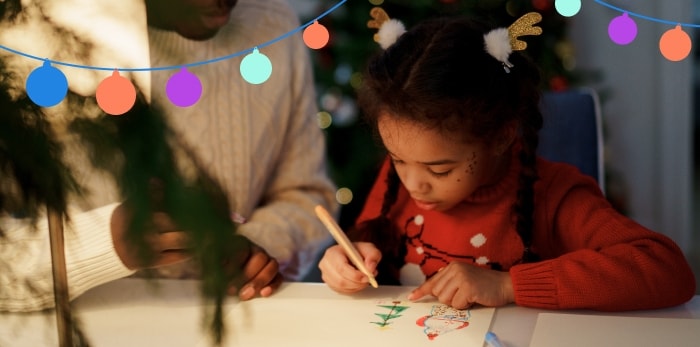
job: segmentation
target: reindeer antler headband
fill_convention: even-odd
[[[513,66],[508,59],[510,55],[513,51],[523,50],[527,48],[527,43],[517,38],[527,35],[541,35],[542,29],[534,25],[540,22],[542,18],[540,14],[536,12],[531,12],[522,16],[507,28],[498,28],[490,31],[484,35],[485,48],[487,52],[499,61],[503,63],[505,71],[508,73]]]
[[[492,56],[503,64],[504,70],[508,73],[513,66],[508,59],[512,52],[526,49],[527,43],[519,39],[519,37],[529,35],[540,35],[542,31],[541,27],[534,26],[542,20],[542,16],[536,12],[530,12],[522,16],[507,28],[497,28],[490,31],[484,35],[485,50]],[[370,13],[372,20],[368,21],[367,26],[379,30],[374,36],[374,40],[379,43],[382,48],[386,49],[390,46],[406,31],[403,23],[398,20],[390,18],[382,8],[378,7],[373,7]]]
[[[375,7],[370,11],[370,15],[373,19],[367,23],[368,28],[378,29],[378,32],[374,36],[374,41],[379,43],[382,48],[386,49],[394,43],[406,30],[402,22],[398,20],[389,18],[389,17],[383,9],[379,7]]]

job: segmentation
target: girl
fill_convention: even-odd
[[[419,285],[408,298],[413,301],[429,294],[459,310],[477,304],[488,306],[517,305],[550,309],[582,308],[611,311],[660,308],[684,303],[695,294],[694,276],[682,252],[673,241],[663,235],[647,229],[615,211],[606,200],[595,180],[567,164],[550,162],[536,156],[538,133],[543,122],[539,107],[539,76],[537,68],[515,50],[525,45],[512,35],[519,30],[495,29],[465,18],[440,18],[426,21],[392,41],[380,41],[386,50],[370,61],[358,98],[367,120],[378,134],[388,154],[357,223],[349,234],[381,284]],[[319,264],[324,282],[340,293],[354,293],[368,286],[367,278],[350,264],[342,249],[335,245],[327,250]]]

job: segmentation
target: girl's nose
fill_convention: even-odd
[[[404,185],[411,195],[421,195],[426,193],[430,190],[430,186],[428,182],[419,173],[412,170],[406,170],[405,174]]]

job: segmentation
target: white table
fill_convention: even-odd
[[[181,346],[194,347],[201,343],[205,335],[200,326],[202,311],[198,282],[187,280],[167,280],[149,281],[128,278],[112,282],[90,290],[74,302],[75,314],[93,346],[165,346],[172,347]],[[0,314],[0,346],[58,346],[55,324],[55,316],[53,312],[24,314]],[[496,309],[491,328],[509,347],[528,347],[539,312],[551,311],[523,308],[512,305]],[[618,313],[606,313],[579,310],[565,312],[614,316],[618,315],[644,317],[692,318],[700,320],[700,296],[696,296],[684,305],[661,310],[637,311]],[[322,283],[285,283],[275,295],[280,297],[334,299],[351,299],[332,291]],[[384,297],[404,298],[411,291],[412,287],[398,287],[382,286],[377,289],[369,288],[358,295],[370,297]]]

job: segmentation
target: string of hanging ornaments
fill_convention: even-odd
[[[699,28],[700,24],[680,23],[648,16],[632,12],[626,10],[612,5],[600,0],[594,0],[596,3],[621,13],[620,15],[612,19],[608,26],[608,35],[611,41],[619,45],[627,45],[634,41],[637,35],[637,25],[633,18],[637,18],[645,20],[669,25],[673,27],[664,32],[659,41],[659,49],[664,58],[670,61],[680,61],[686,58],[690,53],[692,46],[692,41],[689,35],[683,29],[683,27]],[[555,7],[558,13],[566,17],[571,17],[577,14],[581,8],[581,0],[555,0]]]
[[[348,0],[341,0],[316,18],[276,38],[248,49],[212,59],[174,66],[131,68],[104,67],[76,64],[39,57],[1,45],[0,48],[15,54],[43,62],[43,64],[35,69],[28,75],[25,86],[29,98],[37,105],[43,107],[51,107],[57,105],[67,96],[68,82],[63,72],[53,65],[59,65],[74,68],[108,71],[113,71],[111,75],[100,82],[96,89],[96,102],[105,113],[115,116],[122,115],[132,108],[136,100],[136,89],[130,80],[120,75],[120,71],[137,72],[144,72],[160,70],[179,70],[168,79],[165,87],[168,98],[175,106],[188,107],[197,103],[202,93],[201,80],[187,69],[192,67],[219,62],[246,54],[240,64],[240,74],[245,81],[252,84],[262,84],[271,76],[273,68],[271,60],[259,50],[289,37],[303,30],[302,38],[307,47],[318,50],[329,42],[329,31],[318,21],[343,5]]]
[[[318,21],[342,5],[348,0],[341,0],[319,16],[291,31],[269,41],[248,49],[216,58],[182,65],[140,68],[101,67],[69,63],[36,56],[1,45],[1,49],[44,63],[30,73],[26,81],[27,94],[34,103],[42,107],[51,107],[60,103],[67,96],[68,82],[63,72],[53,65],[85,69],[113,71],[112,75],[101,81],[96,90],[96,98],[99,106],[105,113],[117,116],[125,113],[133,107],[136,99],[136,89],[130,80],[120,75],[119,71],[140,72],[163,70],[179,70],[170,77],[166,85],[166,94],[173,104],[180,107],[188,107],[197,103],[202,93],[202,84],[198,77],[189,71],[191,67],[223,61],[246,54],[240,65],[240,72],[243,79],[252,84],[262,84],[272,75],[272,62],[260,49],[293,35],[303,30],[303,39],[308,48],[317,49],[324,47],[329,41],[329,31]],[[673,22],[628,11],[601,0],[592,0],[596,3],[621,13],[610,21],[608,28],[608,37],[617,45],[627,45],[634,41],[637,35],[637,25],[633,18],[667,24],[673,27],[666,31],[659,39],[659,48],[662,55],[670,61],[681,61],[688,56],[692,48],[692,40],[683,27],[700,28],[699,24]],[[560,16],[571,17],[576,15],[582,7],[582,0],[555,0],[555,7]]]

